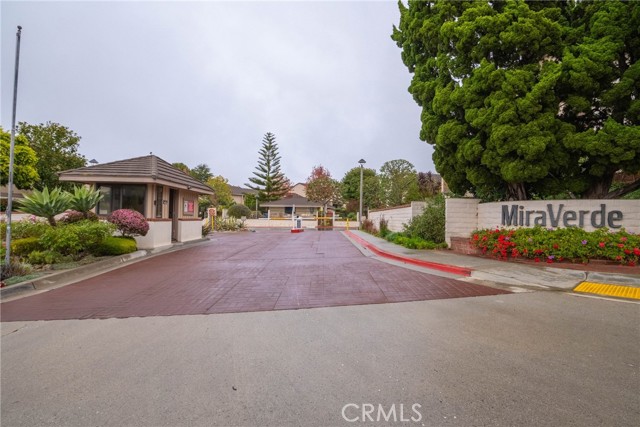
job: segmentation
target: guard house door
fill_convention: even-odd
[[[178,227],[178,216],[179,212],[178,205],[178,191],[171,188],[169,198],[169,216],[171,219],[171,237],[172,241],[177,241]]]

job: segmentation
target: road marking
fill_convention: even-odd
[[[604,295],[622,298],[635,299],[640,300],[640,288],[635,287],[589,282],[582,282],[573,290],[576,292]]]

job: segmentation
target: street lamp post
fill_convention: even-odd
[[[359,225],[361,229],[362,227],[363,204],[363,170],[364,164],[367,162],[363,159],[361,159],[357,162],[360,164],[360,187],[359,208]]]

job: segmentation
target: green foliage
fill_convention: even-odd
[[[436,243],[432,241],[428,241],[419,237],[414,237],[408,236],[403,233],[390,233],[383,237],[389,241],[393,243],[410,249],[429,250],[445,248],[447,247],[446,243]]]
[[[186,164],[179,162],[175,162],[177,163],[172,163],[172,166],[182,171],[187,174],[190,174],[190,169]]]
[[[90,252],[99,244],[108,237],[115,231],[115,227],[111,224],[106,222],[98,222],[88,220],[58,227],[52,227],[44,233],[41,239],[42,245],[45,249],[57,252],[63,255],[69,255],[76,257],[85,252]]]
[[[95,189],[95,187],[75,186],[72,191],[72,196],[70,202],[69,208],[82,213],[85,218],[89,218],[89,213],[98,203],[104,196],[100,191]]]
[[[27,255],[28,262],[33,265],[37,265],[54,264],[59,262],[63,258],[59,253],[52,251],[33,251]]]
[[[39,179],[37,167],[38,160],[35,152],[28,144],[28,142],[24,136],[17,134],[14,140],[14,159],[13,182],[16,187],[22,189],[30,189]],[[10,137],[10,132],[5,132],[0,126],[0,185],[7,185],[9,177]]]
[[[361,167],[354,167],[346,173],[341,182],[342,199],[347,202],[348,211],[354,213],[359,211],[360,183]],[[378,208],[382,206],[381,195],[380,181],[374,169],[363,168],[362,172],[363,178],[363,210],[367,208],[372,209]]]
[[[21,262],[15,258],[11,258],[9,265],[5,264],[0,265],[0,280],[4,281],[12,277],[29,275],[33,270],[32,266],[26,263]],[[8,284],[11,282],[7,280]]]
[[[93,247],[92,253],[97,256],[113,256],[122,255],[134,252],[137,250],[137,243],[133,237],[113,236],[108,236]]]
[[[215,195],[211,197],[212,204],[217,207],[225,207],[229,206],[233,204],[233,199],[230,187],[227,179],[221,176],[217,176],[208,179],[206,184],[214,190]]]
[[[402,61],[414,75],[409,90],[422,109],[420,138],[435,146],[433,158],[437,169],[453,192],[460,194],[469,191],[486,200],[544,198],[564,193],[587,198],[608,197],[613,175],[619,170],[634,173],[640,171],[640,46],[639,40],[640,9],[635,2],[530,2],[512,0],[495,2],[410,1],[408,7],[399,2],[401,17],[398,29],[394,27],[392,38],[402,50]]]
[[[389,228],[388,227],[388,220],[383,217],[385,216],[382,216],[379,221],[379,233],[380,237],[385,238],[390,232]]]
[[[444,196],[440,195],[427,202],[427,205],[423,213],[413,218],[404,226],[404,232],[410,237],[417,237],[429,241],[442,244],[445,240],[445,201]]]
[[[556,263],[564,260],[586,262],[591,259],[601,259],[613,261],[625,265],[636,265],[640,257],[640,236],[625,231],[611,232],[606,229],[601,229],[591,232],[576,227],[552,229],[546,229],[539,227],[533,228],[476,230],[472,235],[471,242],[472,246],[481,249],[483,253],[503,259],[512,258],[529,258],[537,262]]]
[[[234,218],[228,218],[224,219],[217,219],[215,222],[215,231],[237,231],[241,230],[246,229],[246,225],[245,225],[244,221],[240,221]]]
[[[210,223],[208,223],[202,226],[201,234],[203,238],[205,237],[212,232],[212,227]]]
[[[39,237],[28,237],[12,240],[11,245],[11,251],[13,255],[18,256],[27,256],[30,252],[42,249],[42,244]]]
[[[417,174],[413,164],[403,159],[386,161],[380,168],[380,180],[384,204],[387,206],[398,206],[410,202],[408,197],[412,190],[417,193]]]
[[[199,164],[193,168],[188,172],[193,178],[203,183],[207,183],[207,181],[213,177],[209,166],[205,164]]]
[[[55,188],[49,191],[46,185],[42,191],[34,190],[30,195],[26,195],[18,204],[21,211],[37,216],[46,218],[51,226],[56,226],[55,216],[62,213],[69,208],[71,196],[59,188]]]
[[[16,239],[32,237],[39,237],[43,235],[45,231],[51,227],[45,222],[34,219],[24,219],[20,221],[12,222],[12,239]],[[0,222],[0,235],[4,241],[6,238],[6,222]]]
[[[66,127],[57,123],[49,122],[37,125],[31,125],[22,121],[18,126],[19,133],[25,136],[31,148],[35,151],[37,159],[37,171],[40,179],[35,184],[35,188],[41,190],[47,187],[52,188],[58,186],[69,188],[70,184],[60,182],[57,173],[63,171],[86,166],[86,158],[78,153],[79,142],[81,138],[73,131]]]
[[[254,185],[246,184],[247,187],[258,191],[258,199],[262,202],[277,200],[284,196],[289,189],[288,181],[280,169],[280,162],[281,158],[278,152],[278,147],[275,141],[275,135],[269,132],[264,135],[262,146],[259,152],[258,164],[255,171],[253,172],[254,176],[248,179]]]
[[[235,204],[230,207],[227,212],[229,216],[234,218],[239,219],[243,217],[249,218],[251,215],[251,211],[247,206],[240,204]]]

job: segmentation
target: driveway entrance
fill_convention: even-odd
[[[158,256],[58,289],[2,304],[1,321],[8,321],[139,317],[278,310],[467,297],[509,293],[501,290],[419,272],[391,265],[366,257],[340,233],[311,231],[295,234],[278,230],[263,230],[251,233],[216,234],[210,243]]]

